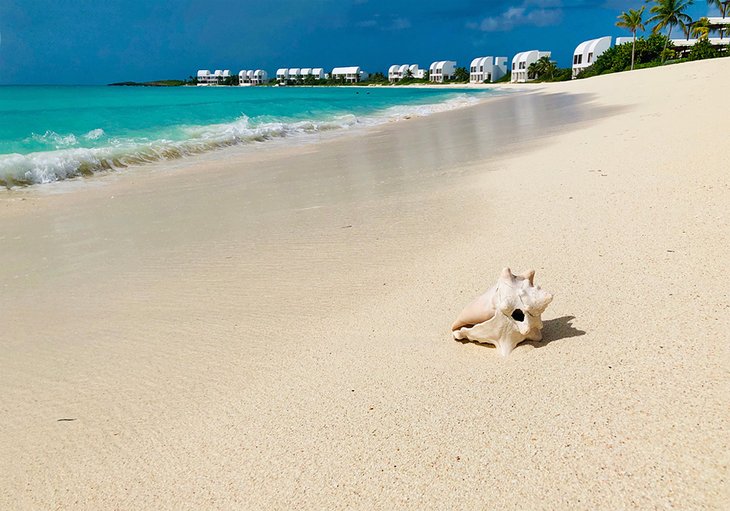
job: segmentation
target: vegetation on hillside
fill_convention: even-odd
[[[674,47],[666,36],[659,34],[651,34],[648,38],[640,37],[632,44],[623,44],[611,47],[599,56],[592,65],[581,72],[577,77],[582,78],[604,74],[629,70],[640,65],[653,64],[657,65],[661,64],[662,53],[673,52]]]
[[[653,4],[649,11],[652,16],[647,20],[643,21],[644,7],[638,10],[631,9],[620,14],[616,25],[632,32],[632,44],[621,44],[608,49],[597,58],[594,63],[579,74],[577,78],[584,78],[603,74],[662,65],[668,61],[674,63],[690,60],[697,60],[720,57],[730,54],[727,49],[719,50],[709,42],[711,28],[708,18],[704,17],[694,22],[685,12],[694,0],[646,0]],[[671,34],[678,27],[685,36],[700,39],[690,49],[681,51],[671,43]],[[728,5],[722,0],[707,0],[707,4],[717,6],[724,15]],[[645,25],[651,27],[651,34],[647,37],[637,37],[637,32],[645,30]],[[667,35],[661,34],[666,30]]]

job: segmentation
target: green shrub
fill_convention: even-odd
[[[702,39],[695,43],[690,50],[688,57],[689,60],[701,60],[705,59],[716,58],[720,56],[720,52],[713,47],[707,39]]]
[[[453,81],[456,82],[460,82],[465,83],[469,81],[470,77],[468,72],[465,67],[458,67],[455,69]]]
[[[609,48],[596,59],[594,63],[579,74],[577,78],[584,78],[604,74],[628,70],[631,66],[632,43],[629,42]],[[635,55],[636,59],[635,68],[650,67],[642,64],[660,64],[662,59],[662,53],[667,40],[666,36],[659,34],[652,34],[647,38],[637,38]],[[674,54],[674,48],[670,40],[667,49],[667,58],[672,58]]]

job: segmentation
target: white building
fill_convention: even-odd
[[[682,56],[686,56],[691,49],[700,39],[672,39],[671,41],[678,53]],[[730,38],[712,38],[712,37],[707,40],[715,49],[721,49],[727,47],[727,51],[730,51]]]
[[[206,86],[210,84],[211,80],[211,74],[210,70],[197,70],[197,86]]]
[[[600,38],[584,41],[576,47],[573,57],[572,74],[572,78],[576,78],[580,72],[589,67],[594,63],[597,57],[611,47],[612,39],[609,35]]]
[[[332,70],[331,75],[334,80],[343,80],[347,83],[355,83],[369,79],[369,74],[361,70],[360,66],[353,66],[349,67],[337,67]]]
[[[488,56],[486,57],[477,57],[471,62],[470,69],[470,82],[474,83],[495,82],[504,76],[507,71],[507,57],[494,57]]]
[[[268,82],[268,73],[264,70],[258,69],[253,72],[252,85],[260,85],[264,84]]]
[[[241,70],[239,73],[239,86],[245,86],[260,85],[266,83],[268,80],[268,75],[266,71],[259,69],[255,70]]]
[[[299,73],[299,77],[303,80],[309,77],[311,77],[317,80],[321,80],[325,79],[325,74],[323,68],[302,68],[298,69]],[[291,76],[292,69],[289,70]]]
[[[287,68],[281,68],[277,70],[276,74],[276,78],[277,82],[286,84],[286,83],[289,79],[289,69]]]
[[[711,31],[715,30],[719,33],[720,37],[725,42],[730,34],[730,17],[708,17],[708,22],[710,26]],[[730,10],[730,4],[726,5],[726,9]]]
[[[617,37],[615,43],[616,47],[617,46],[628,43],[632,43],[633,41],[633,37]]]
[[[253,71],[249,70],[241,70],[238,75],[239,80],[238,82],[239,86],[248,86],[252,85],[251,81],[252,79]]]
[[[709,25],[708,41],[715,49],[720,50],[730,51],[730,37],[730,17],[706,17]],[[687,38],[685,39],[672,39],[671,41],[681,55],[685,57],[693,45],[697,43],[699,39],[693,39]],[[710,37],[714,31],[720,37]]]
[[[432,63],[429,69],[429,81],[441,83],[447,80],[453,79],[457,63],[454,61],[437,61]]]
[[[397,65],[398,64],[390,66],[388,73],[388,78],[390,82],[396,82],[404,78],[409,77],[416,79],[422,79],[425,75],[425,70],[421,70],[417,64],[408,65],[408,64]]]
[[[288,79],[294,81],[300,80],[302,78],[301,69],[299,68],[290,68],[288,71]]]
[[[230,70],[216,70],[212,73],[208,70],[199,70],[197,76],[199,85],[216,85],[221,84],[226,78],[230,78],[231,74]]]
[[[528,73],[528,69],[530,65],[545,56],[549,58],[551,56],[551,52],[547,51],[533,50],[522,52],[515,55],[512,60],[511,83],[524,83],[530,80]]]

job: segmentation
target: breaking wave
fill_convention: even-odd
[[[127,167],[162,161],[178,159],[236,145],[266,142],[270,140],[305,136],[323,132],[371,126],[463,107],[481,101],[472,94],[460,94],[436,104],[394,106],[368,116],[360,117],[345,115],[323,120],[310,120],[279,122],[256,122],[244,116],[231,123],[179,127],[175,135],[152,140],[148,139],[118,138],[108,137],[103,129],[95,129],[81,135],[63,134],[48,131],[42,135],[32,135],[33,141],[48,146],[48,150],[24,154],[12,154],[0,155],[0,185],[8,188],[53,182],[80,176],[89,176],[98,172],[119,170]],[[96,147],[82,147],[84,141],[104,144]]]

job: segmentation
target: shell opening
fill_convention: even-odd
[[[511,317],[516,321],[520,322],[524,321],[525,317],[525,316],[524,312],[520,309],[516,309],[512,312]]]

